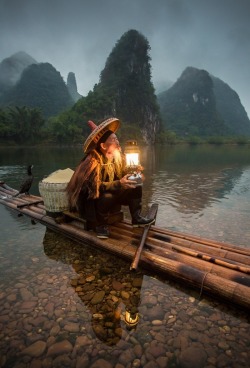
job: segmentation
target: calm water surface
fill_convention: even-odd
[[[249,317],[247,312],[201,295],[199,291],[190,290],[170,280],[162,280],[157,276],[140,269],[135,273],[131,274],[127,263],[89,247],[83,247],[47,230],[40,224],[32,225],[29,219],[22,217],[0,205],[1,228],[0,270],[0,367],[117,367],[161,367],[249,367]],[[142,163],[145,169],[146,181],[144,185],[143,210],[156,201],[159,205],[156,225],[185,232],[249,247],[250,241],[249,221],[250,217],[250,147],[205,146],[179,147],[157,147],[153,150],[146,147],[142,150]],[[28,163],[33,163],[35,180],[31,192],[37,196],[39,180],[57,169],[74,168],[82,156],[81,147],[73,148],[0,148],[0,180],[17,189]],[[126,311],[139,318],[133,327],[129,327],[126,321]]]

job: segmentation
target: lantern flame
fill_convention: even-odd
[[[126,153],[126,165],[129,166],[138,166],[139,164],[139,154],[137,153]]]

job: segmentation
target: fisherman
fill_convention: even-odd
[[[120,125],[120,121],[116,118],[109,118],[96,127],[94,121],[89,121],[88,124],[92,131],[86,140],[83,146],[83,150],[85,155],[76,169],[66,189],[69,201],[69,206],[71,211],[78,211],[82,217],[96,223],[95,229],[98,238],[105,239],[109,238],[108,218],[109,214],[115,207],[123,205],[129,206],[133,226],[139,227],[143,227],[155,221],[141,216],[142,186],[136,186],[134,181],[129,179],[130,174],[126,174],[124,156],[122,153],[119,141],[115,133],[118,129]]]

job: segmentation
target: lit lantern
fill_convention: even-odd
[[[126,160],[126,170],[128,174],[132,174],[128,177],[129,180],[134,181],[134,185],[139,186],[143,185],[142,184],[142,178],[141,171],[142,167],[141,167],[139,159],[139,155],[140,151],[136,140],[128,140],[125,145],[124,152]]]
[[[136,140],[128,140],[125,145],[124,152],[126,159],[126,166],[129,172],[137,171],[139,166],[140,166],[139,157],[139,155],[140,151]]]

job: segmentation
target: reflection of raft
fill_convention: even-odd
[[[198,289],[202,292],[206,292],[247,308],[250,308],[250,249],[245,248],[190,235],[174,232],[151,225],[140,260],[140,265],[160,274],[173,278]],[[41,197],[33,196],[11,197],[17,192],[3,183],[0,186],[0,203],[43,224],[49,228],[83,244],[92,245],[128,260],[132,261],[140,240],[142,229],[134,229],[127,220],[119,222],[110,226],[111,236],[108,240],[101,240],[96,237],[95,233],[85,230],[83,221],[76,217],[71,217],[69,222],[58,223],[57,219],[47,214]]]

